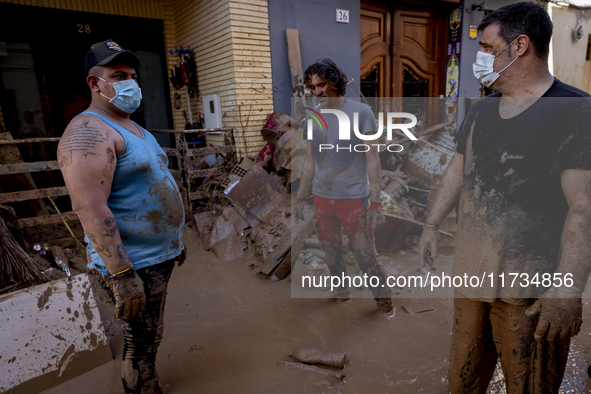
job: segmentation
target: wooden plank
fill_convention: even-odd
[[[69,194],[67,189],[64,185],[64,187],[57,187],[42,189],[30,190],[7,193],[0,194],[0,204],[12,202],[24,201],[46,197],[48,195],[52,197],[64,196]]]
[[[34,172],[48,171],[55,170],[59,170],[59,163],[56,161],[46,161],[42,162],[22,163],[0,164],[0,175]]]
[[[20,219],[18,221],[19,228],[24,228],[55,224],[63,223],[61,218],[59,214],[52,215],[36,217]],[[67,222],[77,221],[78,217],[76,213],[72,212],[61,213],[66,221]]]
[[[294,118],[299,119],[303,118],[303,107],[306,105],[303,99],[305,91],[305,87],[303,77],[303,71],[300,48],[299,37],[299,33],[297,29],[285,29],[288,53],[288,58],[291,77],[292,95],[297,98],[295,105],[295,113],[293,114]]]
[[[230,145],[228,146],[210,147],[194,149],[189,149],[187,152],[188,156],[204,156],[212,154],[221,154],[235,152],[235,145]]]
[[[0,174],[4,174],[4,170],[9,170],[8,166],[14,166],[23,165],[23,158],[20,152],[16,146],[12,145],[13,146],[0,146]],[[0,190],[5,190],[15,185],[19,185],[18,188],[33,189],[38,189],[30,173],[26,172],[23,174],[16,174],[6,178],[0,186]],[[37,200],[35,201],[31,201],[27,204],[32,212],[39,212],[45,216],[49,213],[45,205],[42,200]],[[12,135],[8,132],[2,132],[0,135],[0,141],[13,141]]]
[[[182,172],[179,170],[177,170],[169,169],[169,171],[174,178],[177,179],[181,179],[182,175]]]
[[[191,201],[189,196],[190,190],[190,180],[188,172],[189,167],[186,153],[187,149],[187,145],[186,140],[184,134],[176,134],[175,139],[176,146],[180,152],[179,163],[182,183],[182,187],[180,191],[184,205],[186,218],[193,218]]]
[[[191,179],[211,176],[224,175],[230,172],[233,167],[234,166],[228,166],[224,167],[221,167],[203,170],[189,170],[188,172],[190,180]]]
[[[72,247],[72,246],[76,247],[76,243],[74,239],[71,236],[63,238],[55,239],[48,241],[48,244],[58,246],[62,248]],[[78,241],[84,246],[86,243],[83,238],[77,238]]]
[[[12,140],[8,140],[0,141],[0,146],[5,145],[16,145],[20,144],[39,143],[58,142],[62,139],[58,137],[54,138],[42,138],[26,139]]]
[[[273,280],[281,280],[285,279],[290,272],[292,268],[292,253],[288,252],[281,263],[279,264],[271,276],[272,281]]]
[[[182,130],[160,129],[148,129],[148,131],[152,133],[154,132],[158,133],[177,134],[197,134],[203,132],[226,131],[231,131],[234,129],[230,128],[215,128],[211,129],[198,129]]]

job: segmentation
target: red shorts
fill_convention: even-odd
[[[366,220],[366,215],[367,209],[363,203],[361,198],[355,199],[330,199],[314,195],[313,197],[314,211],[314,218],[316,222],[316,230],[318,238],[320,242],[336,243],[342,243],[341,227],[344,228],[350,241],[355,240],[357,232],[362,231],[366,239],[373,242],[374,238],[373,230],[368,224]]]

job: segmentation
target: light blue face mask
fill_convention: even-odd
[[[100,92],[102,96],[110,100],[109,102],[111,103],[121,110],[127,113],[133,113],[140,105],[142,98],[141,90],[135,80],[131,79],[126,80],[113,83],[109,82],[98,76],[96,77],[107,83],[113,85],[116,93],[114,97],[110,98]]]

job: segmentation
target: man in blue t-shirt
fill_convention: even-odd
[[[86,57],[87,82],[91,91],[92,100],[89,108],[73,119],[68,125],[58,147],[58,160],[71,198],[73,211],[77,213],[86,235],[88,264],[115,304],[116,316],[123,320],[124,346],[121,366],[123,385],[126,393],[162,393],[155,367],[156,353],[162,337],[164,308],[168,283],[176,259],[181,266],[185,258],[184,247],[181,239],[184,222],[184,209],[178,188],[168,169],[168,159],[152,135],[130,119],[130,115],[139,107],[142,96],[137,81],[138,58],[133,52],[123,50],[115,41],[107,40],[91,46]]]

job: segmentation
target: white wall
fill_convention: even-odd
[[[549,67],[552,74],[563,82],[574,86],[578,88],[583,88],[583,77],[588,40],[591,32],[591,11],[587,10],[582,10],[572,7],[563,7],[550,3],[548,8],[554,27],[553,37],[551,43],[549,62]],[[583,36],[578,42],[574,42],[573,37],[573,29],[578,25],[579,20],[583,27]]]

